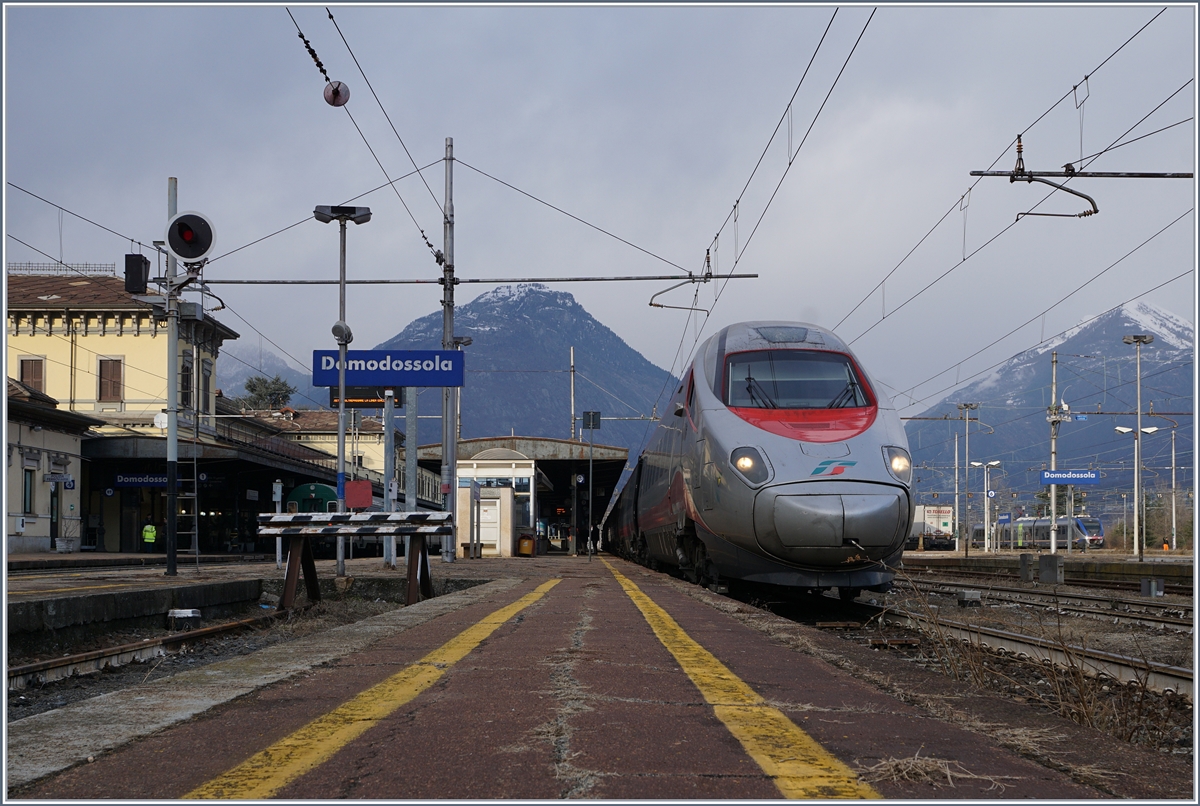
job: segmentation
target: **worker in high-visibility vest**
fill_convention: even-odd
[[[157,536],[156,528],[153,523],[150,517],[148,517],[142,531],[143,549],[146,552],[153,552]]]

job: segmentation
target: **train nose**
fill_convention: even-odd
[[[909,513],[907,495],[901,490],[884,486],[856,485],[831,489],[823,485],[800,484],[762,491],[756,499],[755,508],[756,536],[762,548],[778,556],[786,556],[808,549],[891,547],[903,539]]]

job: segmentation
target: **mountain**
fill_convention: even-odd
[[[233,341],[222,346],[216,367],[216,385],[227,399],[245,395],[244,383],[249,378],[261,375],[271,379],[277,374],[297,390],[289,403],[294,408],[316,408],[327,407],[329,403],[329,392],[326,387],[312,387],[312,375],[309,369],[297,369],[274,353],[250,342]]]
[[[461,393],[462,438],[509,434],[563,438],[570,437],[570,347],[575,346],[575,417],[586,411],[600,411],[602,417],[642,417],[661,407],[674,389],[675,379],[628,346],[619,336],[588,313],[570,293],[553,291],[540,283],[498,287],[455,310],[455,334],[473,339],[465,349],[466,381]],[[442,349],[442,315],[439,311],[416,320],[374,349]],[[594,442],[639,450],[651,430],[649,421],[604,421],[594,436]],[[440,413],[440,397],[427,403],[422,395],[420,413]],[[422,433],[420,442],[434,441],[436,425],[430,425],[429,439]]]
[[[1154,342],[1141,348],[1142,428],[1159,427],[1159,432],[1143,435],[1144,463],[1143,486],[1148,490],[1169,490],[1171,478],[1171,421],[1177,422],[1175,445],[1178,488],[1192,487],[1192,441],[1194,325],[1144,302],[1134,302],[1104,313],[1031,350],[1012,357],[983,378],[957,390],[905,425],[914,459],[918,501],[932,504],[932,493],[938,492],[938,503],[953,503],[956,433],[961,468],[966,461],[966,440],[958,402],[980,403],[972,415],[970,442],[970,460],[1002,463],[991,471],[991,488],[997,490],[1002,512],[1031,507],[1033,492],[1043,490],[1038,473],[1048,465],[1050,429],[1046,417],[1051,398],[1052,353],[1057,352],[1057,397],[1068,405],[1072,419],[1059,425],[1056,466],[1061,469],[1099,468],[1102,483],[1089,488],[1089,511],[1121,519],[1123,502],[1120,493],[1132,493],[1133,436],[1114,432],[1114,426],[1135,427],[1137,376],[1135,348],[1122,342],[1125,335],[1143,333],[1154,335]],[[970,488],[979,494],[983,479],[977,468],[972,470]]]

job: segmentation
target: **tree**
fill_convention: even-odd
[[[269,379],[264,376],[257,376],[247,379],[244,384],[246,395],[244,400],[247,407],[253,409],[275,409],[284,407],[289,403],[291,396],[298,390],[284,380],[277,374],[273,379]]]

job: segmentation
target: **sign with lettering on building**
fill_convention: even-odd
[[[459,387],[463,385],[465,372],[464,353],[459,351],[348,350],[345,372],[346,387]],[[335,350],[314,350],[313,355],[313,386],[335,387],[339,385],[339,352]]]

